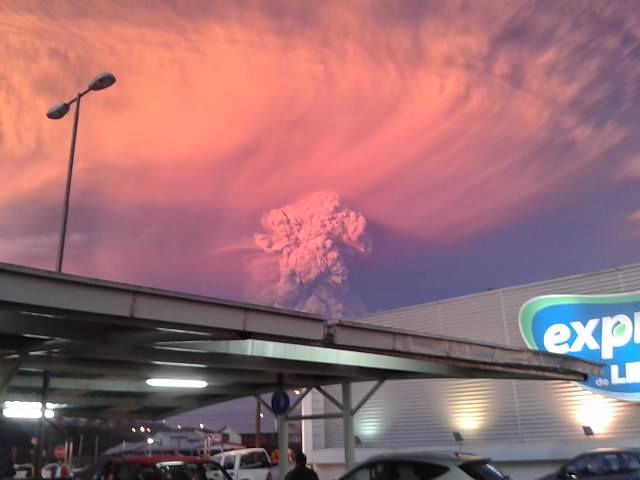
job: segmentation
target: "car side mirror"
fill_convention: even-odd
[[[562,480],[577,480],[578,477],[576,473],[572,471],[568,470],[564,470],[559,473],[558,477]]]

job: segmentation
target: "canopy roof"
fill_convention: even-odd
[[[48,402],[65,404],[64,415],[84,417],[158,419],[207,405],[284,388],[310,387],[358,381],[431,378],[485,378],[563,380],[584,380],[587,375],[600,373],[600,366],[570,357],[470,341],[377,327],[355,322],[329,323],[318,317],[270,308],[96,280],[0,263],[0,395],[6,400],[39,401],[44,370],[51,374]],[[203,389],[154,388],[145,383],[148,378],[205,379],[209,385]]]

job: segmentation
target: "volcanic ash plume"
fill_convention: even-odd
[[[365,314],[364,304],[349,288],[349,273],[344,257],[351,253],[369,254],[372,247],[370,238],[366,232],[366,220],[363,215],[343,206],[337,194],[332,192],[318,192],[307,195],[294,203],[268,212],[263,215],[261,223],[266,232],[254,236],[256,245],[266,252],[279,255],[279,279],[276,285],[264,292],[261,300],[277,307],[309,312],[335,320]]]

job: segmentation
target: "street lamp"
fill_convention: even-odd
[[[67,224],[71,184],[75,151],[79,115],[80,105],[80,101],[83,96],[91,91],[97,91],[105,89],[113,85],[116,81],[116,77],[112,73],[106,72],[99,75],[90,82],[87,89],[79,94],[73,99],[67,102],[58,104],[49,109],[46,114],[49,119],[58,120],[63,118],[69,111],[71,105],[75,104],[75,111],[70,150],[69,163],[67,174],[61,231],[58,250],[56,271],[62,272],[62,266]]]

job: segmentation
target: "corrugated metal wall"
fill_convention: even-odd
[[[495,443],[514,441],[568,440],[585,438],[581,428],[586,421],[606,423],[607,415],[611,421],[597,434],[599,438],[627,438],[640,436],[640,405],[622,402],[592,394],[572,383],[498,380],[425,380],[391,382],[382,387],[363,408],[355,420],[355,432],[365,446],[378,447],[439,446],[452,444],[452,431],[463,431],[466,439]],[[375,325],[399,327],[418,331],[516,346],[525,347],[519,331],[518,320],[519,309],[529,299],[544,294],[594,294],[626,292],[640,290],[640,265],[632,265],[618,269],[491,291],[468,296],[371,315],[361,320]],[[324,435],[324,442],[319,438],[315,448],[329,448],[343,446],[341,420],[325,421],[323,430],[317,433],[314,422],[314,437]],[[354,385],[354,400],[362,397],[370,385]],[[336,411],[329,402],[324,401],[324,411]],[[322,397],[315,393],[316,408],[321,408]],[[340,392],[337,388],[331,391],[339,398]]]

